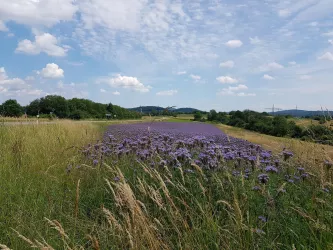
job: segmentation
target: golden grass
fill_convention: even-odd
[[[229,126],[221,124],[216,126],[227,134],[234,137],[244,139],[253,143],[261,145],[265,148],[274,152],[277,153],[281,152],[285,147],[289,149],[296,154],[298,158],[304,162],[311,163],[311,165],[315,165],[319,162],[322,163],[324,159],[333,159],[333,147],[328,145],[324,145],[301,141],[302,140],[277,137],[272,136],[258,133],[239,128]]]

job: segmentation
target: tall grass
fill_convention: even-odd
[[[195,173],[185,173],[182,169],[152,168],[135,161],[135,157],[129,156],[119,160],[111,159],[98,167],[92,167],[78,154],[75,148],[96,140],[100,137],[101,126],[89,124],[75,124],[69,123],[34,127],[20,127],[0,128],[1,157],[0,188],[0,200],[3,205],[0,210],[0,242],[11,249],[28,249],[32,247],[43,249],[333,249],[333,201],[331,193],[326,193],[321,190],[322,186],[332,187],[332,169],[325,169],[322,164],[304,166],[311,174],[312,178],[295,185],[283,182],[279,175],[271,177],[270,181],[259,192],[251,189],[257,184],[256,173],[247,181],[242,175],[234,177],[231,171],[204,171],[194,164],[191,166]],[[299,164],[299,158],[285,164],[284,172]],[[264,223],[257,218],[264,215],[268,221]]]
[[[0,126],[0,202],[1,206],[0,211],[0,243],[5,243],[14,249],[24,249],[25,247],[11,228],[31,236],[38,236],[38,232],[48,232],[49,228],[44,223],[44,217],[57,218],[61,218],[66,215],[67,209],[72,209],[72,187],[75,191],[75,184],[66,180],[66,168],[71,161],[75,161],[77,156],[77,147],[80,147],[101,137],[101,133],[103,129],[103,124],[80,124],[69,122],[45,125],[11,126]]]

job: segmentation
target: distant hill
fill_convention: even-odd
[[[278,115],[290,115],[296,117],[303,117],[310,116],[308,117],[319,116],[325,115],[326,116],[330,115],[328,114],[333,115],[333,111],[315,111],[299,110],[294,109],[290,110],[287,110],[277,111],[273,114]],[[271,112],[270,114],[272,114]]]
[[[159,112],[157,113],[163,112],[166,108],[161,107],[157,106],[143,106],[141,107],[129,108],[129,110],[134,111],[141,112],[145,114],[151,113],[154,112]],[[191,108],[180,108],[176,109],[174,108],[168,108],[169,112],[181,113],[185,114],[189,114],[197,111],[202,112],[204,112],[197,109]]]

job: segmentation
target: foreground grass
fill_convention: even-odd
[[[156,170],[137,162],[130,156],[119,159],[106,159],[104,164],[94,167],[77,152],[77,148],[97,140],[101,135],[105,124],[75,123],[62,123],[49,125],[21,127],[0,127],[0,201],[2,205],[0,212],[0,242],[12,249],[28,249],[32,247],[43,249],[333,249],[333,202],[331,193],[322,192],[322,187],[332,187],[332,171],[324,168],[321,162],[316,162],[317,169],[310,165],[303,166],[311,173],[311,178],[296,184],[286,183],[281,176],[272,175],[269,184],[261,186],[262,190],[256,191],[251,189],[257,184],[256,171],[249,180],[245,180],[242,174],[236,177],[232,175],[233,165],[229,166],[227,171],[204,172],[193,165],[194,173],[186,173],[180,169],[172,169],[164,168]],[[298,153],[309,154],[310,149],[300,151],[302,147],[289,144],[281,138],[269,137],[258,138],[256,134],[249,134],[245,131],[233,131],[234,128],[220,127],[226,132],[280,152],[283,146],[298,148]],[[297,156],[293,161],[285,163],[284,171],[295,171],[300,164]],[[258,216],[266,216],[267,222],[259,221]],[[307,159],[311,162],[311,155],[306,155]]]
[[[0,201],[1,205],[0,212],[0,243],[5,243],[14,249],[23,249],[28,248],[22,241],[18,239],[12,228],[28,235],[38,236],[38,232],[47,232],[49,231],[44,222],[44,217],[55,218],[62,218],[73,214],[68,210],[73,210],[72,205],[72,189],[76,187],[72,185],[71,181],[66,181],[66,167],[70,160],[75,160],[77,153],[77,148],[94,141],[101,137],[105,124],[80,124],[68,122],[63,122],[58,124],[43,125],[15,126],[0,126]]]

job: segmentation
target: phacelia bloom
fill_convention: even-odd
[[[301,177],[303,180],[309,177],[309,174],[307,173],[303,173],[302,172]]]
[[[302,173],[306,170],[302,167],[298,167],[297,170],[301,173]]]
[[[96,159],[94,160],[93,161],[93,165],[96,166],[98,165],[98,160]]]
[[[294,154],[290,151],[283,151],[282,153],[284,157],[284,160],[288,160],[289,158],[293,157]]]
[[[330,193],[330,190],[327,188],[323,188],[322,190],[327,193]]]
[[[261,221],[266,223],[267,222],[267,218],[263,216],[259,216],[258,219]]]
[[[261,190],[261,187],[257,186],[254,186],[252,189],[252,190],[257,191]]]
[[[277,173],[278,171],[278,169],[276,167],[272,166],[267,166],[265,169],[266,173],[267,172]]]
[[[120,181],[120,177],[116,176],[116,178],[115,176],[113,180],[116,182],[119,182]]]
[[[263,159],[267,159],[271,157],[271,153],[267,152],[263,152],[262,151],[261,156]]]
[[[240,172],[235,170],[235,171],[232,172],[232,175],[236,177],[239,176],[240,176]]]
[[[269,178],[270,177],[266,174],[260,174],[259,176],[258,174],[258,179],[261,183],[266,184],[268,182]]]

